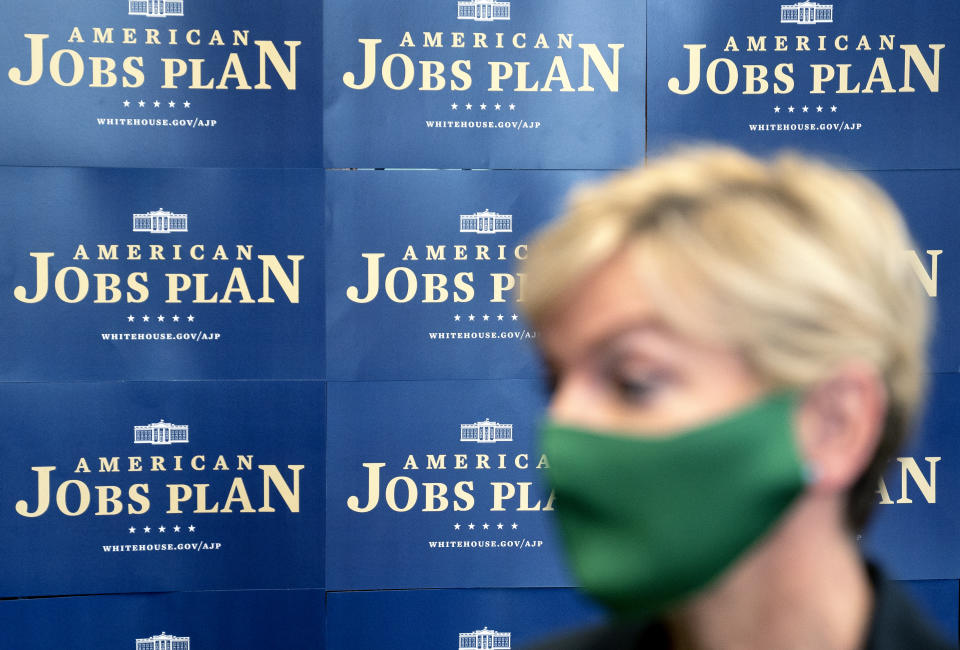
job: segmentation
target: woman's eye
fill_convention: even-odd
[[[662,386],[662,381],[656,377],[634,378],[622,377],[614,378],[614,386],[619,398],[625,401],[636,404],[643,403],[654,397],[656,393]]]

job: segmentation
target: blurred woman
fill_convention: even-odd
[[[527,309],[555,383],[541,443],[549,459],[560,524],[572,568],[582,586],[616,615],[615,623],[544,645],[550,648],[945,648],[898,589],[862,558],[854,536],[866,523],[884,467],[913,424],[926,386],[927,299],[904,254],[913,247],[900,214],[885,194],[864,177],[791,155],[767,163],[730,149],[704,149],[675,154],[576,193],[565,216],[547,229],[531,247],[525,270],[528,275]]]

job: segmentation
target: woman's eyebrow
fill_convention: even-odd
[[[644,317],[626,320],[611,331],[604,332],[587,341],[582,350],[574,357],[566,361],[562,361],[545,348],[540,348],[541,356],[547,374],[555,377],[560,376],[563,366],[575,366],[587,359],[598,354],[608,355],[611,349],[616,347],[621,338],[639,333],[656,333],[663,334],[667,331],[662,321],[653,317]]]
[[[618,326],[613,330],[602,334],[587,343],[585,349],[593,352],[600,351],[608,351],[617,347],[621,340],[629,336],[639,334],[665,334],[667,331],[662,321],[652,317],[644,317],[644,318],[629,320]]]

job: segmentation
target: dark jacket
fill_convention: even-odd
[[[867,568],[874,587],[875,605],[864,650],[957,650],[956,642],[948,643],[932,627],[898,585],[888,580],[872,565]],[[663,623],[656,621],[648,624],[609,624],[585,630],[532,646],[526,650],[670,650],[672,646],[668,630]]]

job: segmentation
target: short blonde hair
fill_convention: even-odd
[[[575,192],[563,217],[546,228],[531,246],[523,270],[527,274],[526,311],[535,325],[542,325],[552,311],[589,273],[623,249],[635,256],[639,280],[666,322],[688,335],[737,348],[759,376],[778,386],[805,388],[828,376],[838,363],[854,359],[867,361],[881,373],[888,395],[887,419],[876,455],[849,495],[848,521],[855,530],[865,525],[884,466],[903,441],[915,417],[926,389],[926,347],[929,334],[929,301],[905,255],[915,248],[897,208],[882,190],[863,176],[789,153],[767,163],[727,147],[682,151]]]

